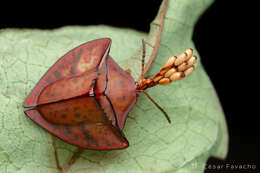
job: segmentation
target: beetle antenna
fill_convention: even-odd
[[[162,112],[169,123],[171,123],[170,117],[168,115],[163,109],[162,107],[157,104],[155,100],[153,100],[149,94],[143,90],[140,90],[140,92],[143,92],[154,105]]]
[[[144,78],[144,73],[145,59],[145,53],[146,55],[145,46],[145,42],[143,38],[142,41],[142,58],[141,71],[142,69],[141,74],[141,80],[145,79]]]
[[[136,89],[137,91],[142,90],[158,85],[163,85],[168,84],[174,81],[180,80],[187,76],[189,76],[194,70],[194,65],[197,61],[197,57],[193,55],[193,51],[190,47],[189,49],[186,49],[186,51],[182,53],[178,56],[173,56],[169,58],[159,72],[153,78],[149,78],[145,79],[144,77],[143,70],[143,65],[142,68],[142,75],[141,79],[137,82],[138,84]],[[143,48],[144,46],[144,40],[143,43]]]

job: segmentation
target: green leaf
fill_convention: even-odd
[[[159,86],[148,90],[149,94],[163,107],[174,122],[169,125],[158,109],[144,96],[140,95],[137,103],[129,115],[124,132],[130,143],[130,147],[124,150],[112,151],[99,151],[85,150],[68,171],[72,173],[89,172],[121,172],[131,172],[135,173],[142,172],[203,172],[203,166],[210,156],[224,158],[227,152],[227,144],[228,140],[225,119],[213,87],[200,62],[198,62],[194,73],[188,78],[167,86]],[[149,45],[154,46],[158,33],[158,27],[159,17],[157,17],[151,25],[151,30],[149,35],[128,29],[122,29],[105,26],[75,27],[66,27],[50,31],[42,30],[21,30],[9,29],[0,31],[0,140],[0,169],[3,173],[8,172],[17,172],[21,173],[34,172],[46,172],[54,173],[58,172],[54,155],[53,140],[50,134],[34,123],[24,115],[22,105],[24,100],[40,78],[57,59],[76,46],[87,41],[103,37],[110,37],[113,41],[110,54],[123,68],[130,68],[136,80],[140,74],[140,58],[141,39],[145,38],[149,43],[147,47],[147,60],[153,49]],[[211,4],[211,0],[171,0],[168,5],[161,41],[156,58],[147,74],[152,75],[157,73],[167,58],[173,55],[177,55],[189,47],[195,49],[195,54],[199,56],[191,39],[195,22],[204,10]],[[65,167],[78,148],[55,138],[56,145],[60,166]]]

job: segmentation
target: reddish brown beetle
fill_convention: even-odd
[[[42,127],[56,136],[69,143],[83,148],[101,150],[109,150],[126,148],[129,144],[122,131],[128,113],[136,102],[138,92],[144,92],[148,97],[166,116],[170,123],[170,120],[166,113],[156,104],[144,90],[158,84],[166,84],[172,81],[178,80],[192,73],[194,69],[193,65],[196,61],[196,57],[192,56],[192,50],[188,49],[182,54],[177,57],[171,57],[166,63],[159,73],[153,79],[144,79],[143,77],[136,83],[130,75],[119,67],[109,55],[111,40],[108,38],[104,38],[85,43],[73,49],[57,61],[46,73],[41,79],[24,102],[25,114]]]

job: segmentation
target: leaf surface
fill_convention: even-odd
[[[130,147],[124,150],[112,151],[99,151],[85,150],[67,172],[76,173],[86,172],[123,173],[154,172],[159,173],[178,172],[203,172],[203,166],[210,155],[222,158],[226,157],[228,137],[224,116],[213,87],[200,62],[198,62],[195,71],[190,77],[167,86],[159,86],[148,90],[149,95],[161,105],[170,116],[173,122],[169,125],[160,112],[144,95],[140,95],[137,103],[131,111],[124,130],[126,136],[130,143]],[[110,55],[125,69],[130,68],[136,80],[140,74],[141,64],[141,38],[147,39],[147,60],[149,59],[158,36],[158,30],[159,16],[152,23],[149,35],[132,30],[103,26],[75,27],[66,27],[50,31],[42,30],[0,30],[0,37],[0,146],[0,170],[4,172],[17,172],[21,173],[32,172],[43,172],[54,173],[58,172],[54,155],[53,140],[50,134],[35,124],[23,114],[22,103],[40,78],[57,59],[73,48],[87,41],[109,36],[112,40]],[[199,56],[191,39],[195,22],[205,9],[211,4],[212,0],[171,0],[168,5],[161,40],[155,60],[147,73],[148,76],[156,74],[164,63],[170,56],[179,54],[189,47],[195,50],[195,55]],[[54,137],[61,168],[66,166],[77,148]]]

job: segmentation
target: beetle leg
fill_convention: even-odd
[[[151,102],[162,112],[166,119],[167,119],[168,123],[171,123],[171,120],[169,116],[159,104],[155,102],[157,101],[153,100],[149,94],[143,90],[140,90],[140,92],[144,93]]]

